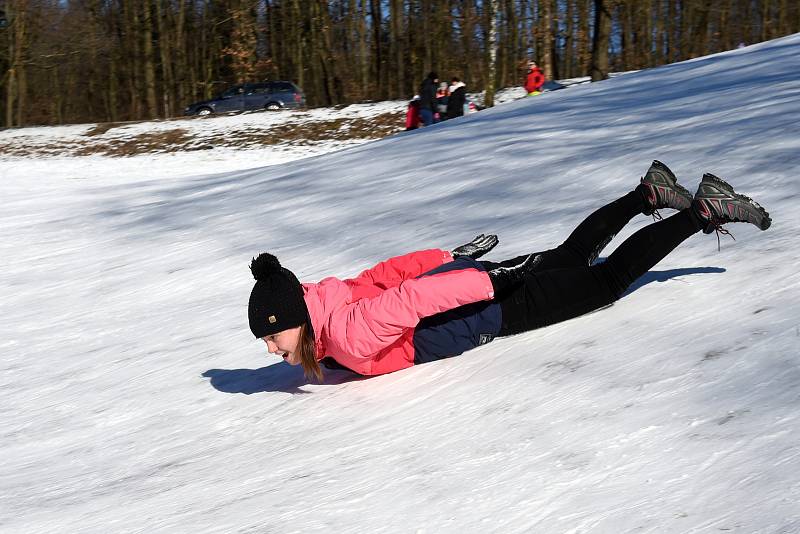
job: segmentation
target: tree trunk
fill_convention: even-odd
[[[358,73],[360,76],[360,83],[361,91],[368,91],[369,83],[368,40],[366,21],[366,0],[361,0],[359,23],[357,25],[358,29],[358,42],[357,47],[359,51]]]
[[[374,59],[373,68],[373,80],[376,87],[375,93],[378,99],[384,98],[385,92],[385,87],[383,77],[383,59],[381,38],[382,22],[381,0],[370,0],[370,11],[373,34],[373,55]]]
[[[159,48],[161,61],[162,81],[162,95],[163,113],[164,117],[171,117],[174,113],[174,101],[172,96],[174,88],[174,82],[172,66],[172,47],[169,45],[172,40],[167,27],[168,22],[167,17],[172,11],[167,12],[162,7],[162,2],[156,0],[156,14],[159,36]]]
[[[108,103],[108,120],[115,123],[118,119],[118,112],[117,107],[119,98],[118,95],[117,66],[116,58],[112,56],[109,63],[108,84],[108,95],[107,99]]]
[[[541,36],[542,49],[539,57],[543,67],[543,72],[546,79],[553,79],[555,74],[553,53],[554,45],[553,20],[553,9],[552,0],[540,0],[540,8],[542,9],[541,26],[540,34]]]
[[[491,0],[488,4],[484,4],[485,9],[488,9],[488,23],[489,29],[487,43],[487,54],[488,58],[487,73],[485,88],[484,107],[494,107],[497,49],[498,13],[498,0]]]
[[[681,22],[679,16],[679,10],[677,6],[677,0],[668,0],[667,31],[668,39],[667,43],[666,60],[669,63],[676,61],[680,53],[680,40]]]
[[[17,79],[17,87],[16,124],[20,126],[25,124],[27,120],[26,108],[27,92],[27,69],[25,63],[25,52],[23,50],[19,52],[19,57],[17,63],[18,67],[16,71]],[[24,39],[26,36],[20,36]]]
[[[622,60],[621,69],[625,70],[631,67],[634,63],[633,56],[634,43],[633,35],[634,35],[632,11],[634,8],[629,4],[623,4],[619,11],[619,36],[621,49],[619,54]]]
[[[666,52],[665,41],[668,35],[668,27],[665,23],[665,15],[664,11],[663,0],[656,0],[656,5],[657,5],[655,14],[656,22],[655,33],[656,41],[654,47],[654,59],[655,65],[661,65],[666,63]]]
[[[175,67],[173,70],[173,82],[175,86],[172,93],[177,95],[177,105],[180,106],[175,111],[181,110],[188,103],[188,96],[191,92],[187,86],[187,80],[186,76],[188,60],[186,50],[187,45],[184,34],[186,19],[186,9],[185,0],[178,0],[174,38],[172,42],[176,53]]]
[[[295,26],[300,26],[295,29],[294,42],[294,65],[298,83],[302,88],[305,84],[305,64],[304,60],[305,42],[301,20],[301,13],[299,0],[292,0],[292,17],[295,22]]]
[[[391,21],[391,33],[392,37],[390,41],[393,48],[394,68],[391,70],[395,80],[394,91],[394,98],[405,98],[405,69],[403,39],[403,4],[402,0],[392,0],[390,13]]]
[[[9,66],[7,71],[4,76],[6,85],[5,116],[4,126],[9,128],[14,126],[14,117],[13,112],[16,93],[15,82],[16,84],[15,59],[16,55],[15,42],[15,23],[14,18],[16,14],[10,5],[6,7],[6,15],[10,28],[8,32],[8,40],[7,44],[8,48]]]
[[[590,74],[591,58],[591,53],[590,38],[591,32],[590,9],[590,4],[591,0],[578,0],[582,3],[579,8],[578,21],[578,41],[577,45],[578,55],[578,75],[583,76]]]
[[[770,8],[770,0],[761,0],[760,4],[761,10],[761,33],[760,40],[765,41],[771,38],[771,33],[770,29],[771,25]]]
[[[478,76],[474,73],[470,59],[473,55],[473,37],[475,34],[475,23],[476,15],[475,6],[468,0],[461,4],[461,9],[463,24],[463,29],[461,35],[461,43],[462,53],[461,68],[465,82],[468,86],[474,83]]]
[[[334,86],[335,66],[332,57],[332,43],[330,34],[331,26],[327,9],[327,1],[317,0],[312,8],[314,22],[313,23],[312,37],[314,41],[313,51],[315,56],[316,70],[316,77],[319,92],[326,106],[337,103],[336,90]]]
[[[641,40],[642,46],[639,51],[640,59],[642,66],[647,68],[655,66],[657,64],[654,60],[656,56],[656,51],[657,43],[654,39],[653,34],[654,30],[652,14],[659,4],[659,0],[645,0],[644,4],[640,10],[640,19],[643,30],[643,37]],[[655,1],[656,6],[652,5]]]
[[[608,78],[609,68],[609,41],[611,29],[611,15],[608,9],[608,0],[594,0],[595,18],[595,29],[592,50],[590,74],[592,82],[603,80]]]
[[[422,47],[423,70],[425,74],[433,70],[431,44],[430,38],[431,30],[431,22],[429,16],[430,11],[429,6],[429,0],[421,0],[419,4],[420,6],[420,22],[419,26],[420,32],[417,37],[421,39]]]
[[[574,77],[574,69],[576,52],[575,51],[575,25],[574,0],[566,0],[566,8],[564,30],[564,47],[562,51],[559,72],[559,77],[563,77],[567,78]]]
[[[53,115],[56,124],[63,124],[63,102],[64,96],[61,91],[61,87],[58,68],[53,68],[52,71],[51,81],[52,87],[52,93],[54,96],[52,108],[53,110]]]
[[[702,2],[695,4],[696,8],[692,10],[691,29],[689,36],[688,50],[689,50],[688,58],[695,58],[706,54],[708,47],[708,24],[709,6]]]
[[[129,118],[134,119],[138,119],[142,116],[140,90],[141,86],[139,82],[141,69],[141,49],[139,36],[139,17],[136,9],[135,0],[123,0],[126,24],[128,30],[123,33],[126,43],[127,54],[130,61],[125,67],[126,68],[129,104]]]
[[[25,0],[10,0],[6,6],[6,18],[8,26],[8,42],[9,68],[6,74],[6,116],[5,123],[6,127],[22,126],[24,119],[25,61],[26,43],[28,36],[27,19],[28,15],[25,4]]]
[[[144,0],[141,2],[142,10],[143,24],[142,28],[143,52],[143,64],[148,118],[153,118],[158,117],[158,108],[156,92],[156,87],[155,64],[153,42],[153,23],[150,2],[150,0]]]

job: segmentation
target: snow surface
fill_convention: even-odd
[[[316,157],[258,169],[257,156],[244,150],[210,162],[174,154],[129,158],[0,158],[0,313],[0,456],[0,532],[79,532],[298,532],[535,532],[540,533],[800,532],[800,276],[797,271],[800,186],[800,34],[786,38],[507,104],[447,123]],[[667,163],[691,190],[705,171],[720,175],[767,207],[774,221],[767,233],[745,224],[730,225],[737,241],[698,234],[672,253],[612,307],[559,325],[503,339],[449,360],[369,379],[329,371],[325,384],[310,384],[251,337],[246,320],[250,257],[269,249],[304,280],[353,275],[388,256],[426,247],[453,247],[483,231],[501,235],[494,260],[556,245],[592,209],[630,190],[655,157]],[[649,221],[640,216],[606,250]]]

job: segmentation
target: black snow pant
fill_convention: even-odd
[[[645,205],[642,195],[636,190],[602,207],[587,217],[559,247],[537,254],[542,254],[542,261],[535,272],[527,276],[522,284],[504,294],[496,296],[501,305],[502,317],[500,336],[520,333],[571,319],[611,304],[622,296],[631,284],[655,265],[682,242],[701,229],[700,221],[690,208],[640,229],[627,239],[603,262],[592,265],[600,252],[611,240],[634,216],[643,213]],[[496,267],[517,265],[526,259],[527,254],[498,263],[486,261],[480,262],[489,270]]]

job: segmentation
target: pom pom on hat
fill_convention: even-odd
[[[261,253],[251,261],[250,268],[251,271],[255,280],[261,280],[280,271],[281,267],[279,260],[274,255],[267,253]]]
[[[280,265],[278,260],[273,254],[263,253],[251,261],[250,268],[256,282],[251,292],[248,308],[249,323],[251,331],[257,339],[299,326],[309,320],[308,311],[303,297],[304,293],[299,281],[293,273]]]

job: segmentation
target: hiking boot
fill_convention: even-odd
[[[646,207],[643,214],[658,216],[656,210],[666,208],[678,210],[689,208],[692,204],[693,197],[689,191],[677,183],[676,177],[667,166],[659,161],[654,160],[646,174],[642,179],[638,188],[645,198]]]
[[[705,173],[694,197],[693,207],[696,213],[705,225],[703,232],[709,234],[715,230],[727,234],[729,233],[720,227],[727,222],[745,222],[753,224],[762,230],[768,229],[772,223],[767,211],[749,197],[736,193],[728,183],[712,174]]]

